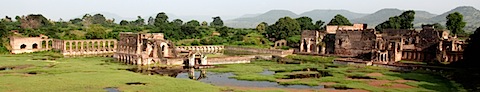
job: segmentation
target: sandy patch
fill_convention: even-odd
[[[366,76],[372,76],[370,77],[381,76],[385,76],[381,73],[368,73],[370,74],[366,74]]]
[[[413,87],[408,85],[396,83],[393,82],[388,80],[370,80],[372,81],[368,82],[369,85],[377,87],[388,88],[413,88]]]
[[[300,80],[301,79],[276,79],[277,82],[288,82]]]
[[[332,82],[323,82],[319,84],[322,85],[328,85],[326,86],[330,85],[334,85],[338,83]]]

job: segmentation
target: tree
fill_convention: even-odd
[[[260,22],[262,23],[258,24],[256,28],[258,32],[262,34],[266,32],[266,27],[269,25],[265,22]]]
[[[451,30],[452,34],[460,34],[464,33],[463,27],[464,28],[466,24],[467,23],[463,21],[463,15],[458,12],[455,12],[450,14],[446,17],[447,19],[447,23],[446,21],[447,29],[450,30]]]
[[[325,28],[323,26],[325,22],[321,20],[317,20],[319,21],[316,21],[314,27],[315,25],[315,30],[324,30]]]
[[[352,25],[354,24],[350,23],[350,21],[345,17],[339,14],[338,14],[327,24],[330,25],[340,25],[338,26],[347,25]]]
[[[386,21],[376,26],[376,30],[382,31],[384,29],[409,29],[413,28],[413,23],[414,19],[415,11],[411,10],[403,12],[401,15],[398,16],[390,17],[389,20]]]
[[[311,18],[309,17],[303,16],[305,17],[300,17],[295,19],[299,24],[301,28],[301,30],[313,30],[315,29],[315,25],[313,23]]]
[[[124,20],[123,19],[120,23],[120,25],[128,25],[129,24],[128,21]]]
[[[203,21],[201,25],[202,26],[208,26],[208,23],[205,21]]]
[[[148,20],[148,25],[154,25],[155,21],[155,19],[154,18],[150,16]]]
[[[299,35],[300,33],[300,24],[295,20],[289,17],[283,17],[285,18],[280,18],[275,24],[271,25],[268,31],[267,30],[267,34],[269,34],[269,37],[272,37],[276,39],[276,40],[285,39],[294,35]]]
[[[92,19],[92,23],[95,24],[106,24],[106,18],[101,14],[95,14]]]
[[[83,19],[77,18],[73,19],[72,20],[71,18],[70,23],[75,24],[81,24],[82,20]]]
[[[189,21],[183,25],[188,26],[196,26],[194,27],[199,26],[200,26],[199,22],[196,20],[193,20]]]
[[[87,39],[103,39],[107,38],[106,35],[107,35],[106,28],[105,28],[102,26],[98,24],[93,24],[95,25],[91,25],[85,30],[87,31],[86,35],[85,35]]]
[[[141,16],[137,16],[137,20],[136,20],[130,23],[138,26],[142,25],[145,25],[145,21],[142,17],[141,19]]]
[[[21,28],[28,29],[37,29],[41,27],[48,26],[49,26],[53,23],[50,23],[50,21],[42,15],[40,14],[31,14],[27,16],[20,19],[21,24]]]
[[[175,19],[171,22],[175,25],[183,25],[183,21],[180,19]]]
[[[224,24],[222,20],[219,16],[215,17],[212,17],[213,20],[211,24],[210,22],[210,26],[219,26],[220,27],[224,25]]]
[[[159,12],[161,13],[158,13],[155,19],[154,25],[158,27],[168,24],[168,16],[163,12]]]
[[[433,26],[436,30],[444,30],[445,28],[445,27],[438,23],[434,23]]]

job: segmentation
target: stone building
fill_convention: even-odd
[[[385,29],[381,32],[378,32],[373,29],[366,29],[366,25],[356,24],[353,26],[327,26],[327,30],[320,31],[318,30],[306,30],[302,31],[302,35],[300,49],[299,53],[325,55],[331,55],[344,57],[357,58],[366,61],[370,61],[382,63],[388,63],[403,60],[418,61],[433,62],[431,61],[452,62],[460,60],[463,58],[461,54],[466,45],[465,42],[450,36],[447,30],[435,30],[432,25],[423,25],[421,30],[395,29]]]
[[[164,39],[164,35],[160,33],[144,33],[144,34],[125,32],[123,32],[119,34],[119,41],[117,45],[117,52],[115,52],[114,57],[119,60],[131,64],[140,64],[144,65],[154,63],[162,63],[160,62],[166,63],[166,60],[162,60],[162,59],[167,58],[171,58],[176,57],[175,53],[171,52],[175,52],[173,44],[171,42]]]
[[[47,38],[49,37],[42,35],[38,36],[40,37],[16,37],[14,36],[10,37],[10,42],[11,50],[10,50],[12,54],[29,53],[39,51],[43,51],[51,49],[51,46],[48,45],[52,43],[52,40],[50,39]]]

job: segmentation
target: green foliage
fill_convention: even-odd
[[[268,27],[267,34],[270,36],[268,37],[274,38],[278,40],[282,39],[286,39],[287,38],[295,35],[299,35],[300,33],[300,24],[295,20],[289,17],[283,17],[285,18],[280,18],[276,23]]]
[[[167,25],[168,23],[168,16],[165,14],[167,13],[161,12],[159,13],[158,13],[155,19],[154,25],[161,28],[162,30],[161,26]]]
[[[409,29],[413,28],[413,23],[415,16],[415,11],[411,10],[403,12],[401,15],[398,16],[390,17],[389,20],[386,21],[376,26],[376,30],[382,31],[384,29]]]
[[[87,32],[85,36],[86,36],[87,39],[106,39],[107,37],[106,27],[105,29],[103,26],[99,25],[95,24],[97,25],[91,25],[87,28]]]
[[[315,22],[315,29],[318,30],[323,30],[326,28],[324,27],[323,26],[325,22],[321,20],[319,20]]]
[[[218,16],[216,17],[212,17],[213,20],[210,24],[210,26],[215,26],[213,27],[217,26],[220,27],[224,25],[223,20]],[[202,22],[202,24],[203,24],[203,23]]]
[[[311,18],[309,17],[303,16],[305,17],[300,17],[295,19],[299,24],[300,25],[300,29],[303,30],[315,30],[316,28],[316,27],[313,23]]]
[[[292,36],[287,38],[286,40],[288,44],[299,44],[301,39],[301,35],[294,35]]]
[[[266,29],[268,25],[266,22],[261,22],[261,23],[257,25],[256,30],[257,28],[258,33],[261,33],[262,34],[266,32]]]
[[[339,14],[338,14],[327,24],[330,25],[340,25],[338,26],[346,25],[350,26],[354,24],[350,23],[350,21],[345,17]]]
[[[451,30],[452,34],[463,34],[464,32],[463,28],[464,28],[466,24],[467,23],[463,21],[463,15],[457,12],[455,12],[450,14],[446,17],[447,19],[447,23],[446,23],[448,31],[449,30]]]
[[[444,30],[445,28],[445,27],[438,23],[434,23],[433,26],[436,30]]]

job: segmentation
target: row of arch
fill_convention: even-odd
[[[185,50],[191,50],[200,52],[209,53],[222,53],[223,49],[224,51],[224,46],[178,46],[175,48]]]
[[[64,55],[78,55],[97,54],[112,53],[116,51],[116,47],[117,41],[115,40],[54,40],[54,43],[53,48],[56,49],[61,50]]]

